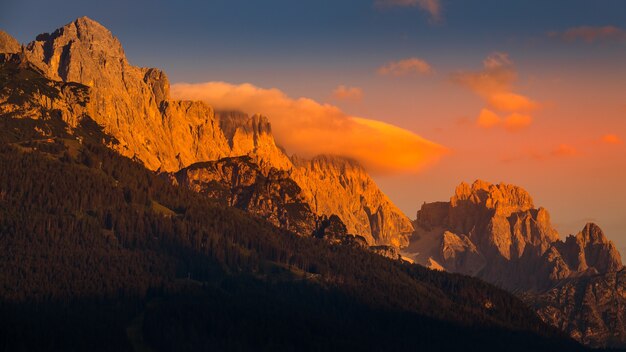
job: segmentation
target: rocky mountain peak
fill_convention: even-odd
[[[271,136],[271,125],[267,117],[259,114],[250,115],[240,112],[233,111],[231,112],[219,112],[215,115],[219,121],[222,130],[231,147],[231,148],[248,149],[253,149],[265,135]],[[247,142],[254,144],[249,146],[237,146],[243,139],[247,139]]]
[[[377,186],[374,181],[357,162],[351,159],[337,156],[325,155],[320,155],[309,160],[296,157],[291,157],[294,164],[292,176],[302,187],[303,193],[314,211],[329,216],[336,213],[346,225],[349,233],[356,234],[363,236],[369,244],[379,244],[390,245],[397,248],[407,246],[409,236],[413,230],[411,222],[388,198]]]
[[[7,33],[1,30],[0,31],[0,53],[17,53],[21,51],[21,44],[13,37]]]
[[[37,36],[35,40],[27,45],[27,51],[32,62],[39,65],[51,79],[76,82],[92,86],[102,83],[98,81],[109,82],[121,75],[127,62],[121,43],[109,30],[97,22],[87,17],[82,17],[50,33],[44,33]]]
[[[585,243],[594,244],[608,244],[609,242],[604,233],[600,227],[594,223],[589,223],[585,225],[582,231],[578,233],[576,237]]]
[[[212,160],[230,155],[230,151],[215,119],[213,109],[201,102],[191,102],[169,101],[169,82],[164,72],[158,69],[136,67],[129,64],[119,41],[107,28],[87,17],[82,17],[50,33],[42,34],[26,46],[24,56],[51,80],[80,83],[89,87],[90,98],[86,113],[103,128],[107,134],[115,136],[117,143],[111,146],[123,155],[140,160],[151,170],[174,171],[199,161]],[[79,121],[81,116],[75,116],[74,121]],[[74,128],[74,122],[67,122]]]
[[[220,128],[224,135],[233,155],[252,155],[256,161],[266,171],[272,168],[276,168],[282,170],[290,170],[293,166],[291,162],[284,152],[277,147],[271,131],[271,124],[266,116],[258,114],[250,115],[241,112],[233,111],[228,112],[220,112],[216,114]]]
[[[506,215],[520,211],[525,211],[534,208],[534,204],[532,198],[527,191],[517,186],[501,183],[496,185],[482,180],[476,180],[471,186],[463,182],[456,188],[455,193],[451,199],[452,206],[459,206],[465,204],[473,205],[495,210],[497,212]]]
[[[580,271],[590,271],[593,273],[601,273],[614,272],[619,270],[623,267],[620,253],[612,242],[608,240],[599,226],[593,223],[589,223],[575,236],[569,235],[565,242],[557,245],[563,254],[563,258],[570,268]]]
[[[622,266],[620,257],[614,245],[608,241],[599,227],[589,223],[577,236],[569,236],[565,242],[560,241],[558,232],[552,227],[548,211],[543,208],[535,208],[530,194],[520,187],[501,183],[496,185],[478,180],[471,185],[460,183],[450,201],[424,204],[418,213],[415,223],[416,232],[407,250],[418,254],[415,261],[426,264],[435,262],[446,269],[476,276],[514,290],[533,290],[549,287],[559,280],[585,272],[594,273],[604,273],[619,270]]]

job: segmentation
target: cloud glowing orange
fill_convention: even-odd
[[[619,145],[623,144],[623,140],[618,136],[614,134],[605,134],[601,139],[604,143],[612,145]]]
[[[250,84],[235,85],[223,82],[209,82],[197,84],[180,83],[172,85],[171,94],[176,99],[202,100],[213,106],[217,110],[239,110],[248,113],[261,113],[269,116],[275,138],[288,152],[307,157],[323,154],[343,155],[357,160],[370,171],[380,173],[403,172],[415,172],[436,161],[446,153],[446,148],[425,139],[407,130],[383,122],[347,115],[338,108],[328,104],[322,104],[307,98],[292,99],[278,89],[263,89]]]
[[[483,109],[477,118],[477,124],[482,127],[489,128],[496,126],[502,126],[511,131],[516,131],[530,126],[534,118],[529,113],[539,108],[539,104],[527,97],[518,93],[513,92],[513,84],[517,79],[517,71],[506,53],[492,53],[483,62],[483,70],[475,72],[460,72],[453,75],[453,80],[469,89],[484,99],[490,109]],[[503,120],[491,109],[511,114]]]

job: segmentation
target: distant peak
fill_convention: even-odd
[[[475,204],[480,204],[492,209],[501,210],[505,212],[516,211],[523,211],[534,208],[534,204],[532,198],[528,192],[519,186],[502,183],[498,184],[493,184],[489,182],[478,179],[471,186],[463,181],[457,188],[451,200],[454,205],[461,201],[469,201]]]
[[[20,52],[21,48],[21,44],[13,37],[7,33],[1,30],[0,31],[0,53],[16,53]]]
[[[40,61],[45,65],[50,65],[48,69],[50,76],[56,79],[66,80],[70,78],[75,81],[89,85],[94,78],[101,76],[101,69],[108,70],[106,63],[117,62],[127,62],[124,51],[120,42],[108,29],[96,21],[88,17],[81,17],[50,33],[39,34],[34,41],[28,44],[26,48],[30,55],[29,59],[36,62]],[[69,65],[69,63],[81,61],[81,69],[68,75],[67,71],[76,66]],[[87,66],[97,66],[89,77],[79,72]]]
[[[86,41],[90,39],[99,39],[103,36],[115,39],[110,30],[98,22],[88,17],[83,16],[55,30],[52,34],[44,33],[37,36],[36,40],[47,40],[63,36],[73,36],[79,39]]]
[[[587,223],[583,229],[578,235],[587,243],[607,243],[609,242],[605,235],[603,231],[597,224],[593,223]]]
[[[309,159],[298,157],[297,155],[293,155],[291,159],[294,164],[299,166],[303,166],[307,164],[315,165],[321,169],[337,169],[346,170],[365,171],[359,162],[351,158],[344,156],[332,154],[322,154],[312,157],[314,158]]]
[[[84,23],[93,24],[97,25],[102,26],[100,23],[94,20],[87,16],[83,16],[78,18],[73,22],[79,22]]]
[[[103,25],[96,21],[88,17],[84,16],[77,19],[71,23],[65,26],[66,27],[73,25],[78,29],[78,34],[81,39],[87,38],[87,36],[91,34],[98,33],[112,37],[113,36],[110,30]]]

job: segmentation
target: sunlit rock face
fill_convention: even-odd
[[[196,163],[175,173],[176,182],[181,185],[203,194],[228,206],[232,206],[249,212],[269,221],[278,227],[306,236],[314,235],[320,221],[303,198],[300,187],[290,178],[288,172],[272,168],[265,173],[250,157],[234,157],[213,161]]]
[[[240,112],[218,112],[217,116],[219,123],[227,142],[233,156],[242,155],[250,155],[263,169],[268,170],[274,168],[281,170],[290,170],[293,166],[290,160],[287,156],[277,145],[272,134],[270,120],[265,116],[256,114],[251,116]]]
[[[594,347],[609,347],[622,348],[626,347],[626,268],[616,272],[610,272],[603,274],[583,276],[577,279],[565,280],[555,287],[541,294],[524,296],[526,302],[536,309],[540,317],[545,321],[565,331],[569,332],[571,336],[587,345]]]
[[[1,30],[0,31],[0,53],[17,53],[21,51],[21,46],[20,44],[17,40],[7,33]]]
[[[25,54],[29,61],[42,70],[49,78],[66,82],[77,82],[90,87],[91,98],[90,102],[91,116],[99,124],[103,126],[106,132],[116,137],[119,144],[113,147],[124,155],[141,160],[147,167],[154,170],[173,171],[200,160],[228,156],[230,152],[211,108],[202,103],[168,102],[169,83],[163,71],[151,68],[141,68],[130,65],[118,40],[105,27],[85,16],[49,34],[42,34],[25,47]]]
[[[77,126],[81,119],[89,113],[89,88],[79,84],[54,81],[45,78],[40,70],[28,61],[20,54],[14,54],[0,53],[0,81],[0,114],[7,117],[16,118],[28,118],[38,120],[54,118],[60,118],[72,126]]]
[[[296,157],[292,157],[295,167],[291,175],[301,187],[313,210],[318,213],[326,215],[337,214],[347,226],[348,232],[362,236],[366,239],[369,244],[390,245],[396,247],[405,247],[408,243],[408,237],[413,232],[413,227],[410,221],[388,198],[376,185],[372,179],[358,163],[350,159],[334,156],[319,156],[310,160],[301,159]]]
[[[578,275],[583,272],[605,273],[619,270],[622,266],[618,251],[595,224],[589,224],[576,236],[571,236],[564,242],[560,241],[558,233],[551,225],[549,213],[543,208],[536,208],[530,195],[520,187],[504,184],[495,185],[482,181],[477,181],[470,185],[463,183],[458,186],[450,201],[424,204],[417,214],[415,222],[415,234],[407,251],[412,253],[418,262],[428,265],[430,257],[447,270],[477,276],[511,290],[537,291],[548,288],[562,279]],[[461,259],[468,260],[468,264],[458,265]],[[473,260],[465,259],[468,255]]]
[[[334,213],[344,222],[348,232],[365,238],[368,245],[390,245],[395,247],[406,246],[413,224],[378,188],[366,172],[355,162],[337,157],[320,157],[305,161],[298,159],[295,163],[277,145],[272,134],[269,118],[259,115],[248,115],[236,112],[216,112],[205,103],[171,100],[169,94],[170,85],[165,72],[154,68],[139,68],[130,64],[118,39],[105,27],[85,16],[49,34],[42,34],[24,48],[24,58],[51,80],[68,83],[73,82],[84,85],[84,106],[76,107],[62,99],[55,103],[66,102],[63,118],[70,126],[76,126],[83,116],[89,116],[116,140],[108,145],[123,155],[139,160],[152,170],[163,172],[176,172],[193,164],[230,157],[247,156],[260,167],[263,177],[269,177],[272,169],[283,171],[301,188],[303,198],[315,214],[329,219]],[[6,39],[8,50],[15,50],[14,41]],[[206,177],[209,183],[212,177],[203,172],[200,177]]]
[[[418,212],[414,222],[415,232],[405,253],[417,262],[435,269],[461,273],[478,277],[514,292],[522,294],[525,299],[536,307],[540,315],[548,322],[568,332],[579,341],[596,345],[626,345],[626,337],[623,333],[624,309],[624,269],[619,252],[596,224],[587,224],[576,236],[568,236],[565,241],[560,241],[557,231],[551,226],[549,213],[543,208],[536,208],[530,195],[520,187],[503,184],[495,185],[480,180],[470,185],[463,183],[459,185],[449,202],[439,202],[424,204]],[[622,324],[620,329],[615,331],[615,342],[611,336],[615,324]]]

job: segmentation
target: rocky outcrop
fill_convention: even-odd
[[[277,146],[271,131],[271,126],[268,117],[256,114],[252,116],[239,112],[218,112],[217,117],[221,128],[231,150],[231,155],[250,155],[263,169],[275,168],[282,170],[290,170],[293,166],[290,160],[285,153]]]
[[[584,272],[590,270],[596,273],[616,272],[622,268],[622,263],[620,253],[610,241],[606,237],[600,227],[594,224],[587,224],[582,231],[575,236],[568,236],[565,242],[555,244],[562,255],[564,261],[571,270],[579,272]]]
[[[1,30],[0,31],[0,53],[17,53],[21,51],[21,45],[17,40],[7,33]]]
[[[27,118],[38,120],[60,119],[76,126],[82,118],[88,116],[89,92],[88,87],[78,84],[53,81],[45,77],[43,73],[20,54],[0,54],[0,114],[5,118]]]
[[[441,241],[441,264],[450,271],[455,272],[460,272],[462,271],[470,275],[474,275],[480,272],[484,267],[486,263],[485,259],[468,237],[464,235],[457,235],[446,230]]]
[[[561,263],[562,256],[556,247],[552,250],[557,257],[545,255],[558,241],[558,233],[551,226],[549,213],[543,208],[536,209],[531,196],[524,190],[516,186],[504,184],[495,185],[482,181],[476,181],[471,186],[462,182],[456,189],[449,202],[438,202],[423,205],[415,220],[415,234],[407,251],[413,255],[418,262],[428,266],[433,260],[447,270],[477,276],[511,290],[541,290],[554,284],[559,274],[555,274],[555,279],[551,278],[549,272]]]
[[[288,172],[272,168],[265,175],[259,166],[249,157],[235,157],[194,164],[177,172],[175,178],[178,184],[184,186],[218,201],[225,205],[235,207],[249,212],[267,220],[277,226],[305,236],[311,236],[315,234],[321,220],[312,211],[301,194],[300,187],[289,177]]]
[[[592,275],[564,281],[556,287],[542,294],[523,296],[526,302],[536,309],[540,317],[545,321],[567,332],[573,337],[587,345],[594,347],[605,347],[624,348],[626,344],[626,270],[622,269],[617,272],[610,272],[600,275]]]
[[[407,246],[409,235],[413,232],[413,227],[409,219],[388,199],[362,167],[356,162],[346,158],[334,156],[319,156],[310,160],[306,160],[295,157],[291,158],[295,166],[291,177],[301,186],[305,197],[315,212],[323,215],[337,214],[347,226],[348,232],[361,235],[372,245],[390,245],[398,248]]]
[[[623,277],[623,267],[619,253],[596,224],[587,224],[581,232],[562,241],[552,226],[548,212],[542,208],[536,208],[530,195],[520,187],[503,184],[495,185],[482,181],[477,181],[470,185],[463,183],[459,185],[449,202],[437,202],[423,205],[417,213],[415,223],[415,232],[405,253],[420,263],[435,269],[461,273],[478,277],[521,295],[538,308],[539,314],[548,322],[566,331],[580,341],[594,345],[614,343],[626,345],[626,339],[620,329],[613,338],[611,327],[623,321],[624,308],[620,308],[623,304],[623,286],[617,277]]]

